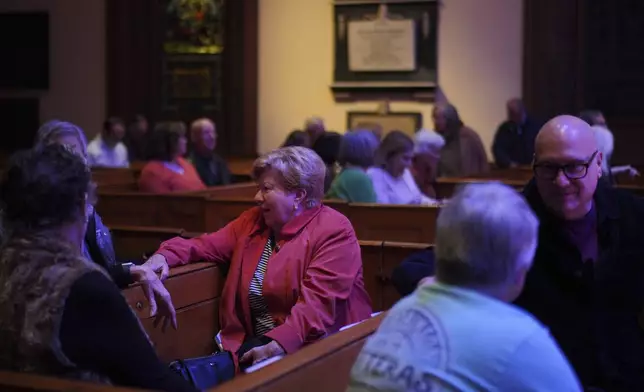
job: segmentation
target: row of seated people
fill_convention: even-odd
[[[511,301],[532,314],[550,330],[586,390],[642,390],[644,354],[638,317],[644,299],[640,292],[642,270],[637,262],[644,254],[639,235],[643,202],[600,182],[602,158],[588,124],[576,118],[564,115],[548,122],[536,140],[535,178],[525,189],[526,202],[501,185],[473,186],[462,191],[438,217],[436,253],[437,283],[428,283],[394,308],[378,334],[368,343],[354,370],[351,388],[362,390],[388,390],[429,389],[438,384],[449,390],[523,390],[580,390],[574,374],[544,328],[517,308],[503,307],[498,300]],[[321,204],[325,165],[310,149],[293,147],[277,150],[260,158],[254,165],[260,188],[256,206],[220,231],[190,240],[168,240],[143,266],[152,293],[157,290],[160,314],[172,318],[171,303],[154,272],[166,277],[171,266],[199,260],[231,263],[220,306],[221,341],[224,353],[220,358],[234,363],[238,369],[283,353],[290,353],[372,313],[364,286],[359,247],[350,223],[343,216]],[[168,390],[191,390],[159,363],[138,322],[106,275],[83,258],[83,237],[91,211],[89,171],[82,157],[56,145],[28,151],[14,158],[3,179],[1,197],[3,212],[2,285],[0,325],[3,369],[110,378],[117,383]],[[422,271],[412,271],[403,263],[403,275],[415,283],[425,276]],[[456,323],[462,313],[469,323]],[[149,365],[148,372],[132,371]],[[85,351],[73,351],[76,343]],[[115,335],[110,329],[124,328]]]
[[[141,191],[159,193],[198,190],[210,186],[225,185],[231,183],[232,177],[226,162],[216,153],[217,133],[215,123],[204,117],[192,122],[190,126],[190,152],[188,148],[187,131],[183,122],[158,122],[152,131],[147,131],[147,121],[143,117],[126,132],[123,121],[114,117],[105,121],[101,132],[88,145],[82,130],[75,125],[58,121],[51,121],[43,125],[43,128],[51,128],[55,131],[77,138],[86,153],[88,163],[91,167],[118,168],[128,167],[133,160],[128,156],[128,149],[125,142],[131,139],[136,139],[136,143],[127,143],[128,146],[136,145],[137,159],[148,161],[145,165],[139,181]],[[136,137],[129,135],[135,133]]]

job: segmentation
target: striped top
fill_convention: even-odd
[[[275,328],[274,322],[270,313],[267,305],[263,296],[263,282],[267,267],[267,264],[272,254],[275,243],[273,236],[270,236],[265,246],[250,284],[249,300],[250,304],[251,315],[254,325],[255,336],[261,336]]]

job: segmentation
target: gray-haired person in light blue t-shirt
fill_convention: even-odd
[[[534,256],[537,242],[538,220],[522,197],[514,190],[498,183],[467,185],[442,210],[437,220],[436,255],[436,281],[422,283],[414,293],[402,300],[391,309],[377,331],[365,344],[351,372],[349,392],[380,391],[534,391],[555,392],[582,391],[576,375],[546,328],[528,313],[510,304],[520,293]]]

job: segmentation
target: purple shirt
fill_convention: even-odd
[[[562,227],[565,234],[570,241],[580,252],[581,258],[584,263],[588,261],[595,262],[598,260],[599,254],[597,227],[597,215],[594,204],[590,211],[583,217],[579,219],[566,221],[562,222]]]

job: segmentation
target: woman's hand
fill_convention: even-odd
[[[169,267],[167,261],[165,257],[159,254],[155,254],[146,261],[143,265],[144,266],[150,269],[157,274],[162,281],[166,279],[169,275]]]
[[[177,327],[176,312],[172,302],[171,296],[155,272],[144,264],[143,266],[132,266],[130,270],[134,281],[141,284],[145,295],[150,305],[150,316],[155,317],[154,326],[155,327],[162,322],[162,331],[165,332],[169,321],[175,330]]]
[[[284,354],[284,349],[276,341],[272,341],[265,345],[253,348],[247,352],[241,357],[240,362],[246,364],[254,365],[255,364],[276,356]]]

